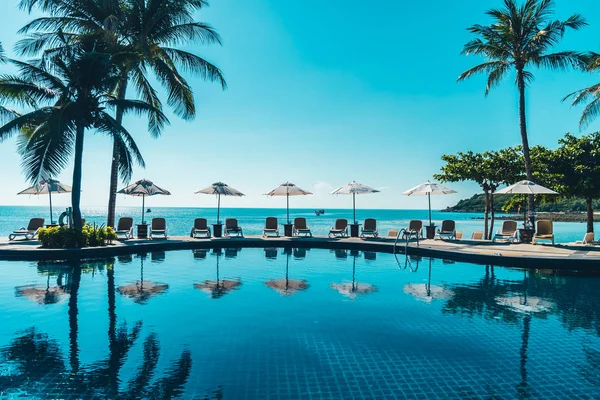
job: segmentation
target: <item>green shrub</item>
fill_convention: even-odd
[[[39,230],[38,236],[43,248],[69,248],[92,247],[104,246],[111,242],[117,238],[116,234],[112,228],[87,224],[80,231],[73,228],[61,227],[55,227],[43,228]]]

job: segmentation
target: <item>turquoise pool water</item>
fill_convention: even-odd
[[[143,399],[183,398],[188,399],[277,399],[514,398],[597,398],[600,394],[600,277],[559,275],[549,271],[528,271],[425,259],[406,259],[378,253],[277,248],[273,249],[233,249],[152,253],[74,265],[20,262],[0,262],[0,398]]]

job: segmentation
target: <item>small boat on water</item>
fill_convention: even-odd
[[[314,209],[315,215],[319,216],[325,213],[325,210],[321,209],[316,209],[315,210]]]
[[[151,213],[152,211],[149,207],[146,211],[146,213]]]

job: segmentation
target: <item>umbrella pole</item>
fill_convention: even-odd
[[[289,268],[289,261],[290,255],[291,254],[287,253],[286,264],[286,291],[288,290],[289,286],[288,272]]]
[[[217,224],[221,223],[220,222],[220,192],[218,195],[218,205],[217,220]]]
[[[429,262],[428,278],[427,291],[427,296],[430,297],[431,295],[430,286],[431,288],[431,274],[432,264],[432,260],[430,257]]]
[[[432,223],[432,219],[431,206],[431,195],[432,194],[428,193],[428,200],[429,218],[429,224],[431,227]]]
[[[50,214],[50,223],[52,226],[53,222],[52,203],[52,201],[51,190],[49,190],[49,196]]]
[[[352,292],[354,292],[355,288],[355,269],[356,259],[356,255],[354,255],[353,258],[353,264],[352,281]]]
[[[287,208],[287,224],[290,224],[289,213],[289,191],[286,195],[287,205],[286,210]]]
[[[356,224],[357,223],[356,218],[355,200],[355,193],[353,193],[353,210],[354,224]]]
[[[145,208],[145,195],[142,195],[142,226],[145,222],[144,220]]]

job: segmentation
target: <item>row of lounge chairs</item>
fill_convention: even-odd
[[[516,221],[507,220],[503,222],[501,229],[496,232],[492,240],[492,242],[499,240],[504,240],[512,243],[518,241],[518,225]],[[554,246],[555,242],[555,239],[553,231],[553,223],[549,220],[537,220],[536,230],[533,238],[533,244],[536,244],[540,240],[550,240]],[[446,220],[442,222],[441,228],[437,232],[438,237],[450,239],[462,239],[462,233],[456,231],[456,225],[455,221],[450,220]],[[478,240],[483,240],[485,234],[481,231],[477,231],[472,234],[471,239]]]

